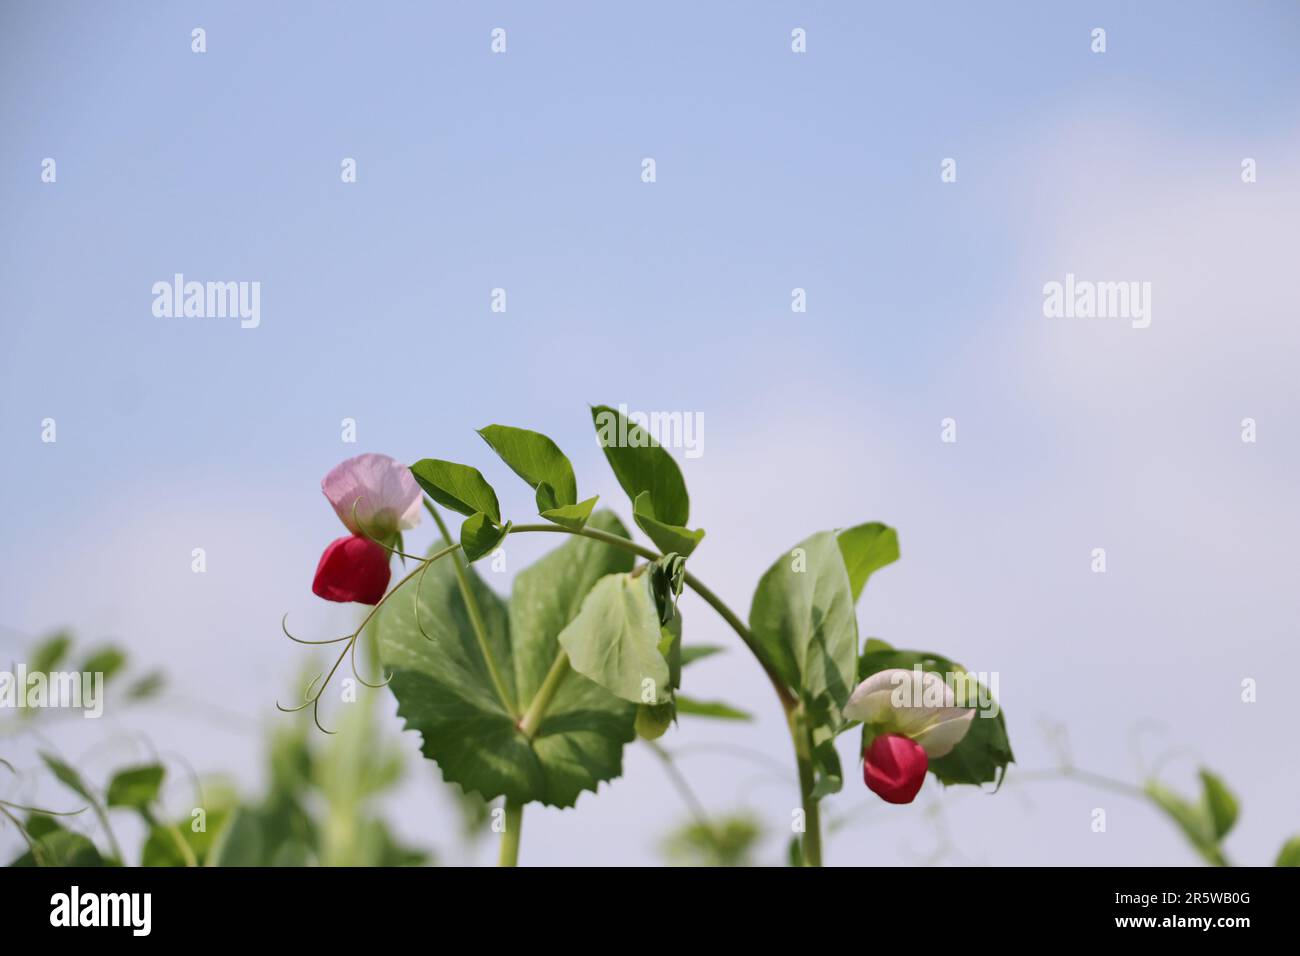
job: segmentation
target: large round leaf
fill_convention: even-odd
[[[629,571],[634,559],[627,552],[590,539],[575,537],[518,574],[508,607],[470,568],[466,571],[481,612],[489,644],[509,700],[502,702],[472,627],[451,561],[459,556],[446,557],[429,568],[419,590],[419,617],[428,641],[415,622],[416,577],[384,605],[377,617],[382,659],[407,727],[422,733],[424,754],[438,763],[445,778],[490,799],[504,795],[513,800],[571,807],[580,793],[621,774],[622,747],[634,737],[635,708],[572,670],[565,674],[532,739],[519,730],[517,716],[528,710],[561,651],[556,637],[576,615],[588,591],[603,575]],[[627,538],[626,530],[611,513],[597,511],[589,525]]]

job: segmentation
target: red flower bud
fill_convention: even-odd
[[[391,576],[388,552],[373,541],[356,535],[349,535],[335,540],[327,546],[318,565],[312,587],[313,593],[327,600],[338,602],[353,602],[374,605],[383,597]]]
[[[906,804],[912,802],[922,785],[928,768],[928,758],[922,746],[909,738],[895,734],[885,734],[875,737],[866,754],[864,764],[864,779],[867,787],[886,801],[895,804]]]

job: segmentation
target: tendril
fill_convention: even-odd
[[[351,666],[354,677],[363,685],[372,689],[380,689],[386,686],[391,680],[393,675],[391,673],[381,681],[377,683],[368,682],[365,678],[361,676],[357,668],[355,654],[357,641],[354,640],[350,646]]]
[[[54,811],[42,808],[17,803],[6,800],[0,800],[0,805],[12,809],[32,813],[50,816],[66,817],[79,815],[84,812],[87,808],[83,807],[73,811]]]
[[[436,643],[436,639],[431,636],[424,628],[420,616],[420,596],[424,575],[428,568],[432,562],[428,562],[421,571],[416,583],[414,598],[414,614],[417,627],[423,637],[431,643]]]
[[[373,535],[366,529],[357,512],[357,507],[364,497],[360,495],[353,504],[352,511],[352,517],[355,524],[361,531],[362,536],[383,548],[391,554],[399,556],[404,560],[408,559],[416,561],[423,561],[423,559],[415,555],[411,555],[401,550],[392,547]]]
[[[340,637],[326,640],[307,640],[298,638],[291,634],[287,629],[287,620],[288,612],[286,612],[282,619],[282,631],[289,639],[297,643],[307,645],[326,645],[338,643],[351,639],[353,635],[344,635]]]
[[[317,674],[305,689],[302,703],[290,708],[276,701],[275,706],[280,712],[292,714],[311,708],[313,721],[318,729],[327,734],[335,733],[324,726],[320,719],[320,702],[332,679],[345,658],[349,658],[352,672],[359,683],[370,689],[384,688],[392,679],[392,673],[378,683],[368,680],[359,673],[355,657],[355,647],[366,628],[383,605],[405,585],[418,575],[421,583],[424,574],[434,562],[460,549],[460,544],[452,544],[425,558],[412,558],[420,564],[406,575],[373,606],[355,630],[349,634],[326,640],[306,640],[294,636],[287,630],[287,613],[282,617],[281,628],[286,637],[298,644],[317,646],[344,644],[332,667],[323,675]],[[413,557],[377,542],[392,553],[407,557]],[[419,581],[415,590],[417,620],[418,625]],[[433,640],[420,625],[421,633],[429,640]],[[355,503],[353,510],[355,519]]]

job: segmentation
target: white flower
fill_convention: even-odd
[[[952,751],[968,731],[975,713],[974,709],[956,706],[955,694],[939,674],[894,668],[873,673],[855,689],[844,709],[847,718],[863,722],[882,734],[893,733],[910,738],[924,749],[928,758],[942,757]]]

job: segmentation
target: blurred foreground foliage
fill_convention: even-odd
[[[432,851],[408,845],[395,834],[378,807],[379,801],[400,784],[405,766],[400,750],[382,737],[375,712],[376,694],[362,694],[346,706],[339,733],[324,739],[309,732],[309,720],[278,721],[266,741],[268,788],[260,799],[240,795],[232,784],[219,779],[196,782],[190,810],[179,815],[166,809],[178,800],[164,800],[169,769],[157,761],[118,768],[100,788],[59,755],[41,751],[42,768],[79,802],[79,809],[56,810],[0,799],[0,828],[14,826],[26,847],[11,866],[120,866],[128,862],[111,826],[113,817],[129,814],[141,820],[145,836],[137,857],[144,866],[420,866],[434,863]],[[160,693],[166,682],[157,671],[127,680],[127,652],[110,644],[77,656],[73,636],[63,631],[37,644],[28,656],[28,672],[68,669],[104,673],[106,687],[123,687],[123,702],[146,701]],[[47,711],[23,709],[14,720],[0,721],[0,731],[24,732]],[[486,820],[487,808],[463,806],[462,814]],[[0,763],[0,776],[18,777],[18,771],[6,761]]]

